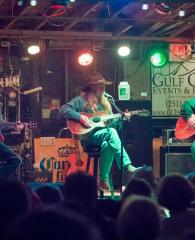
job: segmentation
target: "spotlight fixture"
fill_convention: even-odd
[[[35,0],[30,0],[30,6],[35,7],[37,5],[37,1]]]
[[[46,12],[42,14],[46,17],[55,17],[63,15],[66,11],[68,3],[67,4],[67,0],[53,0],[49,8],[50,9],[55,10],[55,12],[51,14],[46,13],[48,12]]]
[[[147,3],[143,3],[142,6],[142,10],[148,10],[149,7]]]
[[[181,9],[180,9],[178,14],[180,18],[181,17],[184,17],[185,15],[185,10]]]
[[[150,61],[152,65],[152,66],[157,67],[162,67],[166,64],[167,60],[167,54],[166,54],[164,49],[160,48],[155,48],[157,49],[153,49],[150,53]]]
[[[93,57],[92,53],[88,51],[89,52],[82,52],[78,57],[78,63],[83,66],[87,66],[91,64],[93,61]]]
[[[172,8],[170,4],[164,3],[155,3],[155,9],[158,13],[162,15],[167,14],[169,14],[171,12]]]
[[[23,0],[19,0],[18,2],[18,6],[22,6],[23,4]]]
[[[119,56],[123,57],[127,57],[130,53],[130,49],[129,46],[123,46],[119,47],[117,51],[119,55]]]
[[[35,55],[39,53],[40,51],[40,46],[38,45],[32,45],[28,47],[28,53],[32,55]]]

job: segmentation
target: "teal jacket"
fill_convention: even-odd
[[[93,113],[92,109],[91,108],[86,106],[85,101],[85,97],[83,96],[78,96],[74,98],[69,102],[61,106],[61,107],[59,110],[59,114],[61,118],[66,119],[72,119],[78,121],[80,120],[80,112]],[[110,121],[109,122],[109,127],[112,127],[117,129],[118,130],[122,129],[121,128],[121,121],[118,119],[114,119]],[[105,111],[103,104],[98,104],[98,111]]]
[[[80,112],[93,113],[92,109],[86,106],[85,101],[85,97],[83,96],[78,96],[74,98],[69,102],[65,104],[61,107],[59,111],[60,117],[67,119],[72,119],[78,121],[80,120]],[[103,111],[105,110],[103,105],[102,104],[98,104],[98,111]]]
[[[186,118],[186,120],[190,118],[192,114],[195,114],[195,98],[191,98],[187,100],[182,104],[181,109],[181,115],[185,120]]]

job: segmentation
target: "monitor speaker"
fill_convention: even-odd
[[[186,174],[195,170],[195,166],[193,166],[191,153],[165,153],[165,176],[166,174],[175,173],[180,173],[185,175]]]

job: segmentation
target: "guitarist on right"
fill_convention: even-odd
[[[195,98],[190,98],[183,103],[181,107],[181,115],[184,120],[185,118],[186,123],[188,126],[188,131],[189,135],[193,136],[195,133]],[[192,160],[195,165],[195,141],[193,141],[191,146]]]

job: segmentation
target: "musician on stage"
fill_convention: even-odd
[[[182,104],[181,109],[181,116],[186,120],[189,127],[195,129],[195,98],[191,98],[187,100]],[[193,141],[191,146],[192,160],[195,165],[195,141]]]
[[[0,178],[5,178],[12,177],[14,174],[17,168],[21,165],[22,161],[21,157],[14,152],[9,146],[4,143],[4,139],[0,129]],[[1,112],[0,113],[0,124],[4,122]],[[24,127],[21,125],[16,125],[15,129],[16,128],[22,129]]]
[[[105,79],[104,78],[101,73],[95,72],[89,78],[83,90],[83,94],[74,98],[68,103],[62,106],[60,110],[60,114],[63,118],[68,119],[72,119],[78,121],[86,127],[90,127],[90,123],[88,118],[80,112],[94,113],[98,112],[103,111],[107,114],[112,114],[112,108],[110,103],[105,95],[105,86],[113,83]],[[101,147],[100,158],[100,178],[99,189],[104,190],[109,190],[110,188],[108,179],[114,157],[116,161],[118,167],[120,170],[121,162],[121,142],[117,132],[115,128],[107,126],[108,127],[95,131],[85,140],[81,143],[85,145],[99,146]],[[125,149],[123,149],[123,160],[122,164],[125,174],[128,175],[132,174],[137,168],[132,165],[129,157]]]

